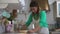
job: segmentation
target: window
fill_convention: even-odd
[[[22,10],[24,10],[25,6],[25,0],[18,0],[21,2],[22,6]]]

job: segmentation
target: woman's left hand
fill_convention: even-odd
[[[29,30],[28,33],[34,33],[35,32],[34,28],[33,30]]]
[[[39,30],[40,30],[40,26],[37,26],[36,28],[28,31],[29,33],[33,33]]]

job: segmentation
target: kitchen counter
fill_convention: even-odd
[[[0,33],[3,34],[26,34],[24,33]]]
[[[38,34],[36,33],[0,33],[1,34]]]
[[[13,33],[0,33],[1,34],[28,34],[25,32],[18,32],[20,33],[16,32],[11,32]]]
[[[15,32],[9,33],[0,33],[0,34],[38,34],[36,33],[26,33],[29,31],[27,30],[20,30],[19,32]]]

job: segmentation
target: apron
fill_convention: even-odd
[[[39,26],[39,19],[37,20],[35,20],[34,17],[32,22],[28,28],[29,30],[33,29],[38,26]],[[43,28],[39,28],[41,29],[35,33],[32,34],[49,34],[49,31],[47,27],[41,27]]]
[[[28,28],[29,30],[33,29],[40,24],[37,23],[39,23],[39,19],[37,20],[36,21],[33,17],[33,20],[31,24],[30,24]]]

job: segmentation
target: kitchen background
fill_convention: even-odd
[[[10,14],[12,11],[12,9],[17,9],[18,13],[18,15],[16,19],[18,22],[22,22],[24,25],[24,21],[25,23],[28,17],[29,13],[29,11],[28,13],[29,9],[29,2],[30,4],[31,0],[20,0],[16,1],[18,0],[12,0],[14,1],[10,0],[11,1],[7,2],[9,0],[0,0],[0,16],[1,18],[1,13],[2,13],[4,9],[8,10]],[[60,1],[60,0],[48,0],[50,8],[50,11],[47,11],[47,21],[49,25],[49,29],[54,29],[55,28],[56,20],[54,20],[53,11],[53,3],[56,1]]]

